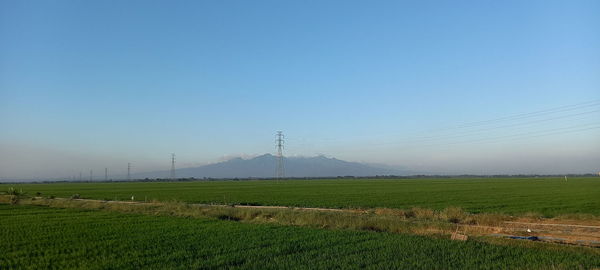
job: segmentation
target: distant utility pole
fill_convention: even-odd
[[[90,169],[90,181],[94,180],[93,179],[93,170]]]
[[[80,172],[79,175],[79,181],[83,180],[82,179],[82,172]]]
[[[282,132],[283,131],[277,131],[276,140],[277,151],[277,155],[276,160],[277,158],[276,176],[277,180],[278,180],[285,177],[284,168],[283,152],[284,142],[284,136]]]
[[[127,180],[131,180],[130,174],[131,168],[131,163],[128,163],[127,170]]]
[[[109,180],[108,179],[108,168],[105,168],[105,181]]]
[[[175,179],[175,155],[173,152],[171,155],[171,166],[170,179],[173,180]]]

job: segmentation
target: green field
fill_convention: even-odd
[[[40,192],[45,196],[69,197],[74,194],[79,194],[84,198],[115,200],[128,200],[133,196],[138,200],[176,200],[193,203],[246,204],[347,208],[373,208],[377,207],[400,208],[408,208],[416,206],[435,209],[441,209],[451,206],[459,206],[472,213],[489,212],[514,214],[530,212],[534,212],[549,216],[574,213],[583,213],[600,215],[600,178],[596,177],[571,178],[566,182],[561,178],[511,178],[449,179],[327,180],[245,181],[150,182],[21,184],[0,184],[0,190],[5,190],[10,187],[16,187],[31,195]]]
[[[213,219],[167,217],[86,210],[62,209],[34,206],[18,206],[0,205],[0,269],[20,268],[43,269],[51,268],[58,269],[74,268],[89,269],[225,268],[280,269],[352,269],[359,268],[382,269],[447,269],[452,268],[475,269],[567,269],[600,267],[600,258],[596,250],[555,246],[537,246],[533,247],[494,245],[475,241],[461,242],[410,235],[336,230],[323,230],[299,227],[251,224]]]

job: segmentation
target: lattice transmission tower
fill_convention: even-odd
[[[173,152],[171,155],[171,166],[170,179],[173,180],[175,179],[175,155]]]
[[[276,157],[277,162],[276,167],[276,178],[277,180],[281,179],[285,177],[284,164],[283,147],[284,149],[284,136],[282,132],[283,131],[278,131],[276,135],[277,156]]]

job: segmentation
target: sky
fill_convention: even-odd
[[[285,156],[325,155],[345,160],[393,166],[426,173],[458,174],[569,173],[600,172],[600,1],[208,1],[22,1],[0,0],[0,180],[69,177],[109,168],[112,174],[124,174],[129,161],[136,172],[169,169],[171,152],[177,155],[177,167],[199,166],[237,156],[249,157],[275,151],[275,134],[279,129],[285,133]]]

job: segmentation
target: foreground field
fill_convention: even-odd
[[[82,268],[91,269],[188,268],[319,269],[389,268],[434,269],[461,268],[466,269],[568,269],[579,268],[590,269],[600,266],[600,257],[595,250],[580,248],[566,248],[558,246],[513,246],[495,245],[477,242],[461,242],[410,235],[339,230],[323,230],[308,228],[244,223],[202,218],[183,218],[71,209],[61,209],[33,206],[18,206],[0,205],[0,250],[0,268]]]
[[[98,210],[151,215],[193,218],[212,218],[258,224],[297,226],[325,229],[343,229],[423,235],[449,239],[463,235],[474,237],[477,241],[496,242],[500,237],[512,244],[519,243],[509,239],[513,237],[535,237],[539,242],[592,247],[600,247],[600,219],[594,217],[572,220],[561,218],[548,219],[526,216],[517,217],[500,214],[476,214],[466,213],[462,209],[453,207],[438,211],[421,208],[415,208],[408,210],[381,208],[366,210],[343,209],[271,207],[267,206],[234,206],[195,204],[176,202],[154,202],[108,201],[89,199],[48,198],[7,195],[0,195],[0,203],[61,208]]]
[[[422,207],[436,209],[442,209],[452,206],[461,207],[472,213],[497,213],[518,214],[533,212],[548,216],[579,213],[600,215],[600,178],[569,178],[568,182],[561,178],[494,178],[472,179],[403,179],[381,180],[307,180],[267,181],[207,181],[185,182],[141,182],[119,183],[72,183],[0,185],[0,190],[5,190],[12,186],[33,195],[39,192],[44,196],[69,197],[74,194],[79,194],[84,198],[115,200],[129,200],[133,195],[136,200],[176,200],[193,203],[239,204],[350,208],[371,208],[378,207],[399,208]]]

